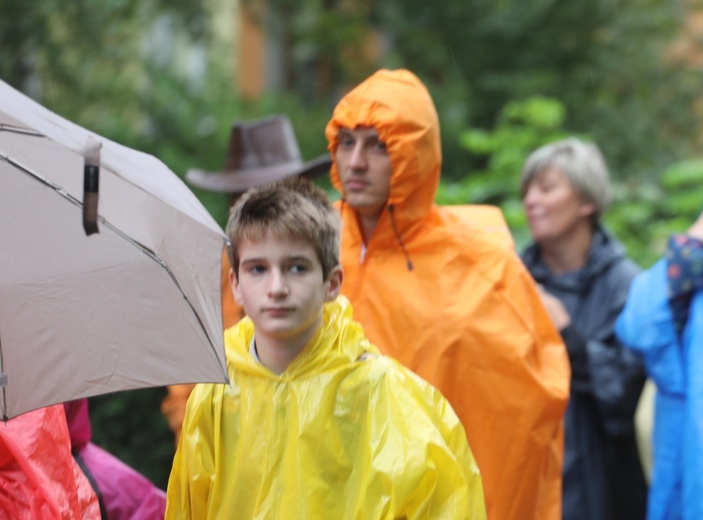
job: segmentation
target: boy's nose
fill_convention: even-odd
[[[270,298],[271,297],[279,298],[288,294],[289,290],[284,278],[281,273],[273,272],[271,278],[268,290]]]

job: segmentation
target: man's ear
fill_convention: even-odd
[[[344,275],[342,267],[339,265],[334,267],[328,275],[328,278],[326,282],[327,286],[325,298],[325,302],[330,302],[335,300],[339,294],[341,287],[343,281]]]
[[[238,277],[232,268],[230,268],[229,273],[229,280],[233,295],[235,300],[239,305],[243,305],[243,301],[239,285]]]

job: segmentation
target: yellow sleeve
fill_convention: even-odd
[[[487,516],[481,474],[468,444],[464,428],[448,402],[439,393],[433,389],[432,395],[428,397],[434,406],[434,414],[437,426],[445,442],[443,447],[429,445],[427,452],[428,476],[434,474],[432,478],[423,478],[423,486],[418,488],[418,495],[410,505],[414,507],[406,513],[409,519],[423,519],[427,518],[453,520],[463,519],[470,520],[485,520]],[[423,402],[418,395],[418,404]]]
[[[218,417],[222,391],[217,388],[223,385],[199,384],[195,388],[188,402],[182,432],[175,455],[167,489],[166,519],[189,519],[200,520],[208,517],[210,491],[215,474],[215,465],[214,426],[213,417]]]
[[[390,518],[453,520],[486,520],[486,513],[481,473],[469,447],[464,428],[448,401],[433,387],[393,361],[389,360],[398,370],[388,370],[377,393],[372,413],[376,424],[381,426],[370,444],[384,447],[375,450],[372,467],[385,474],[391,480],[395,504],[389,508]],[[403,467],[398,471],[394,464],[387,464],[392,460],[403,460]],[[383,494],[388,490],[369,487],[367,496],[377,491]]]

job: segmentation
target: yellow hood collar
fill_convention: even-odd
[[[325,304],[323,308],[323,324],[301,353],[282,374],[277,375],[256,361],[249,352],[251,341],[254,336],[254,325],[250,318],[245,317],[239,323],[225,331],[225,340],[226,352],[230,369],[256,376],[283,381],[297,379],[346,366],[358,360],[364,353],[378,353],[377,349],[368,342],[360,325],[353,320],[353,309],[346,297],[340,296],[336,301]]]

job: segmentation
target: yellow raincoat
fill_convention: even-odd
[[[339,102],[325,132],[334,159],[339,128],[374,127],[387,148],[392,166],[388,203],[365,249],[356,214],[342,199],[340,206],[342,217],[342,261],[345,277],[341,292],[348,297],[370,341],[427,380],[444,394],[462,421],[482,476],[489,518],[497,520],[561,519],[562,419],[568,397],[570,370],[566,350],[541,303],[534,283],[515,252],[471,221],[471,213],[433,205],[441,169],[439,121],[431,97],[418,78],[406,70],[381,70],[355,88]],[[338,168],[333,164],[330,180],[343,193]]]
[[[440,393],[393,360],[377,354],[376,349],[367,342],[359,325],[352,321],[352,308],[344,298],[324,306],[323,324],[298,358],[279,376],[270,371],[250,356],[249,348],[254,332],[253,323],[247,317],[224,333],[232,387],[212,384],[197,385],[189,400],[182,434],[168,485],[166,518],[317,519],[485,519],[485,512],[480,475],[468,446],[461,423]]]

